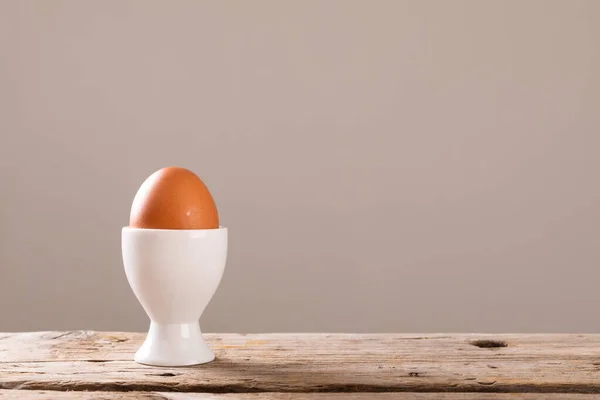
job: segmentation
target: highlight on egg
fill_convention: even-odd
[[[190,230],[197,229],[219,229],[219,214],[213,197],[206,185],[196,174],[187,169],[179,167],[167,167],[159,170],[150,175],[142,184],[138,190],[132,203],[129,226],[134,228],[153,229]]]

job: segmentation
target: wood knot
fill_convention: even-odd
[[[409,372],[409,377],[420,377],[421,375],[421,373],[419,372]]]
[[[501,348],[509,346],[506,342],[497,340],[476,340],[471,342],[472,345],[481,348]]]

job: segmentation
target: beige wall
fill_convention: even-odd
[[[599,332],[600,246],[600,0],[404,1],[40,1],[4,0],[0,2],[0,330],[79,329],[146,330],[148,320],[125,282],[120,253],[120,228],[127,223],[130,203],[139,185],[154,169],[177,164],[196,171],[212,190],[230,234],[230,257],[224,280],[202,320],[204,331],[366,331]]]

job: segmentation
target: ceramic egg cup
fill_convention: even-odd
[[[224,270],[227,256],[228,236],[227,228],[190,230],[177,230],[145,229],[126,227],[122,228],[122,256],[127,279],[135,295],[150,319],[150,326],[146,339],[135,355],[134,360],[141,364],[157,366],[182,366],[206,363],[214,360],[215,356],[203,339],[199,323],[199,319],[219,286]]]

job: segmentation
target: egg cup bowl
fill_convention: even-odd
[[[199,320],[220,284],[227,259],[228,237],[227,228],[189,230],[147,229],[124,227],[122,231],[122,255],[125,272],[130,287],[150,319],[150,326],[146,339],[134,356],[134,360],[141,364],[159,366],[182,366],[206,363],[214,360],[215,356],[202,337]]]

